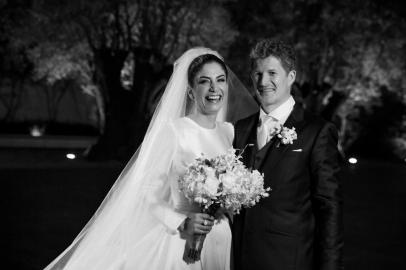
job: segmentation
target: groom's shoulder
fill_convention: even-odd
[[[330,121],[327,120],[320,115],[310,111],[306,109],[303,109],[303,115],[306,123],[308,123],[308,126],[312,127],[317,130],[319,130],[327,126],[327,127],[332,128],[336,128],[335,124]]]
[[[304,119],[307,120],[305,121],[314,125],[321,126],[327,123],[327,121],[321,116],[310,111],[306,109],[303,109],[303,111]]]

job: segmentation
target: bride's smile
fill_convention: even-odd
[[[213,103],[217,103],[221,101],[223,97],[221,94],[216,94],[218,95],[210,95],[206,96],[206,100]]]

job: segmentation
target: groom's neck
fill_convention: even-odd
[[[268,106],[264,106],[262,103],[261,106],[262,110],[267,114],[268,114],[279,107],[287,101],[290,97],[289,95],[287,98],[280,101],[276,103],[267,105]]]

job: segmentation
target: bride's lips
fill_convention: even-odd
[[[213,95],[209,95],[205,97],[206,100],[212,103],[217,103],[221,101],[223,97],[221,94],[211,94]]]

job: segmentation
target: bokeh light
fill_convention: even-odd
[[[67,155],[66,153],[66,157],[67,159],[71,159],[72,160],[76,158],[76,155],[72,153],[68,153]]]
[[[30,135],[34,137],[38,137],[42,136],[44,132],[44,128],[42,128],[36,125],[35,125],[30,128]]]

